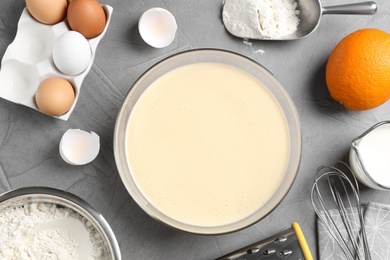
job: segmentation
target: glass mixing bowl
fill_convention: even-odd
[[[254,61],[241,55],[228,51],[213,49],[197,49],[178,53],[159,62],[146,71],[134,84],[125,99],[117,118],[114,136],[114,153],[117,166],[120,176],[125,186],[132,197],[141,208],[148,214],[155,219],[173,228],[192,233],[199,234],[218,234],[227,233],[239,230],[249,226],[257,222],[269,214],[272,210],[276,208],[286,195],[294,182],[299,166],[301,155],[301,137],[299,121],[296,110],[289,96],[282,86],[269,71]],[[280,108],[284,115],[289,137],[289,154],[286,169],[282,180],[276,191],[269,200],[254,213],[233,223],[215,226],[207,226],[193,225],[176,220],[158,209],[148,199],[137,185],[128,162],[126,153],[126,133],[131,113],[133,108],[144,91],[156,80],[163,75],[177,68],[197,63],[218,63],[234,67],[243,71],[253,76],[266,87],[279,104]]]

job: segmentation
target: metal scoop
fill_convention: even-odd
[[[233,30],[231,25],[227,25],[227,19],[225,19],[226,15],[224,14],[226,5],[230,2],[235,2],[238,0],[225,0],[225,4],[223,12],[223,21],[226,29],[232,34],[238,37],[263,40],[294,40],[304,38],[314,32],[319,25],[322,15],[331,14],[372,15],[376,13],[378,7],[376,3],[371,1],[358,3],[340,5],[324,7],[321,4],[320,0],[296,0],[297,4],[296,10],[299,10],[298,18],[299,22],[297,29],[294,33],[279,37],[262,36],[260,32],[256,33],[252,37],[243,35],[246,32],[238,33]],[[236,14],[241,16],[240,20],[246,11],[241,8],[241,14]],[[254,22],[253,19],[248,26],[253,26]],[[254,14],[251,10],[249,13]]]

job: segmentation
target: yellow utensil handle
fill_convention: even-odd
[[[301,229],[298,223],[297,222],[293,222],[291,226],[293,228],[297,238],[303,254],[305,258],[305,260],[313,260],[313,258],[309,248],[307,242]]]

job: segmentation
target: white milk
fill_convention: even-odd
[[[351,168],[360,180],[369,187],[378,189],[377,184],[384,186],[390,187],[390,124],[383,124],[375,128],[355,142],[356,147],[361,158],[357,158],[355,151],[351,149],[350,160]],[[361,168],[360,163],[364,165],[366,172]]]
[[[275,99],[260,82],[248,74],[235,68],[215,63],[199,63],[178,68],[161,77],[148,87],[137,102],[132,112],[127,130],[127,155],[133,177],[146,198],[162,212],[178,221],[199,226],[217,226],[232,223],[252,214],[268,201],[277,189],[284,175],[289,155],[289,136],[284,115]]]

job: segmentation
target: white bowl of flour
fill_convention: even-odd
[[[44,187],[28,187],[6,192],[0,196],[0,259],[58,259],[69,260],[80,259],[86,260],[121,259],[120,250],[114,234],[107,222],[96,210],[80,198],[70,193],[56,189]]]

